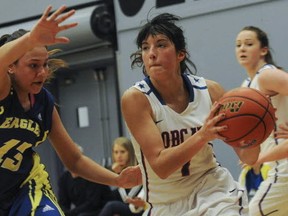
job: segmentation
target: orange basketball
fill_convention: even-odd
[[[229,91],[223,95],[223,96],[218,102],[223,105],[221,107],[217,113],[225,113],[225,118],[220,120],[217,125],[228,125],[228,130],[220,133],[219,134],[227,138],[226,143],[234,147],[247,148],[254,147],[262,143],[270,134],[275,127],[275,123],[276,119],[275,114],[275,109],[271,103],[270,98],[266,97],[263,93],[255,89],[246,87],[241,87]]]

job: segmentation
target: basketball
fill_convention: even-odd
[[[225,118],[220,120],[216,125],[228,125],[228,130],[218,133],[222,136],[227,137],[226,143],[234,147],[247,148],[255,147],[263,142],[270,134],[274,128],[276,119],[275,114],[275,109],[271,103],[270,98],[266,97],[263,93],[255,89],[246,87],[239,87],[226,92],[218,102],[222,105],[216,114],[225,113]]]

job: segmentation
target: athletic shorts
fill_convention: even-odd
[[[235,181],[227,169],[220,167],[205,175],[200,183],[196,186],[194,191],[189,196],[185,197],[180,200],[176,202],[165,204],[152,204],[151,208],[146,210],[143,216],[241,216],[248,216],[248,201],[247,194],[244,188],[240,186],[238,182]]]
[[[250,214],[252,216],[262,216],[266,215],[273,216],[287,216],[288,214],[288,177],[278,177],[276,182],[275,182],[274,178],[269,177],[261,183],[256,193],[251,200],[249,204]]]
[[[36,153],[34,156],[34,164],[29,176],[22,184],[19,191],[15,197],[11,206],[10,210],[0,211],[0,216],[41,216],[64,216],[64,214],[57,203],[57,199],[53,192],[49,181],[49,177],[47,173],[43,164],[40,164],[40,158]]]

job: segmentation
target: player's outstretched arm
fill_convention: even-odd
[[[268,162],[288,158],[288,122],[283,123],[285,124],[280,124],[277,131],[274,132],[275,137],[277,138],[281,138],[285,139],[283,142],[266,152],[260,154],[258,159],[256,163],[259,164],[266,162]]]
[[[0,46],[0,92],[5,89],[4,84],[7,84],[8,80],[7,72],[9,65],[11,65],[28,51],[38,46],[46,46],[58,43],[68,43],[69,39],[66,37],[57,37],[57,34],[60,32],[77,26],[77,23],[61,24],[66,20],[72,16],[75,12],[75,10],[71,10],[65,13],[64,12],[67,7],[63,5],[50,15],[49,14],[51,11],[52,7],[48,6],[41,17],[34,26],[31,31],[27,33],[21,37],[10,42],[5,43],[9,38],[9,34],[1,37],[1,45],[3,40],[4,45]]]
[[[265,162],[269,162],[283,159],[288,158],[288,140],[285,140],[280,144],[274,147],[268,151],[260,154],[258,159],[256,163],[254,164],[261,164]]]
[[[105,168],[94,161],[90,158],[82,154],[82,153],[69,135],[64,127],[57,110],[54,108],[52,120],[52,126],[51,130],[49,134],[49,140],[53,146],[59,157],[67,169],[72,172],[81,177],[89,180],[95,182],[107,185],[128,188],[141,184],[141,172],[138,166],[134,167],[130,167],[122,171],[120,175],[117,174]]]

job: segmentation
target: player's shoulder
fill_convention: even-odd
[[[151,82],[149,78],[147,76],[145,79],[138,81],[135,83],[130,87],[124,91],[122,98],[124,99],[128,97],[129,98],[139,97],[139,95],[143,95],[143,93],[145,93],[150,92],[151,88],[150,89]],[[149,84],[150,82],[150,86]]]
[[[207,83],[208,88],[217,88],[222,87],[219,83],[213,80],[207,79],[205,79],[206,85]]]
[[[206,79],[205,81],[206,81],[209,93],[213,102],[216,101],[222,97],[225,92],[225,90],[218,82],[211,80]]]
[[[124,110],[131,112],[129,111],[135,110],[135,107],[139,108],[137,109],[139,110],[141,106],[142,108],[147,106],[147,100],[145,94],[137,88],[133,87],[131,87],[124,91],[124,92],[121,98],[121,103],[122,111],[126,111]]]
[[[122,96],[122,100],[127,100],[139,97],[139,95],[143,95],[142,94],[141,90],[140,92],[138,88],[135,88],[135,86],[133,86],[125,90]]]

